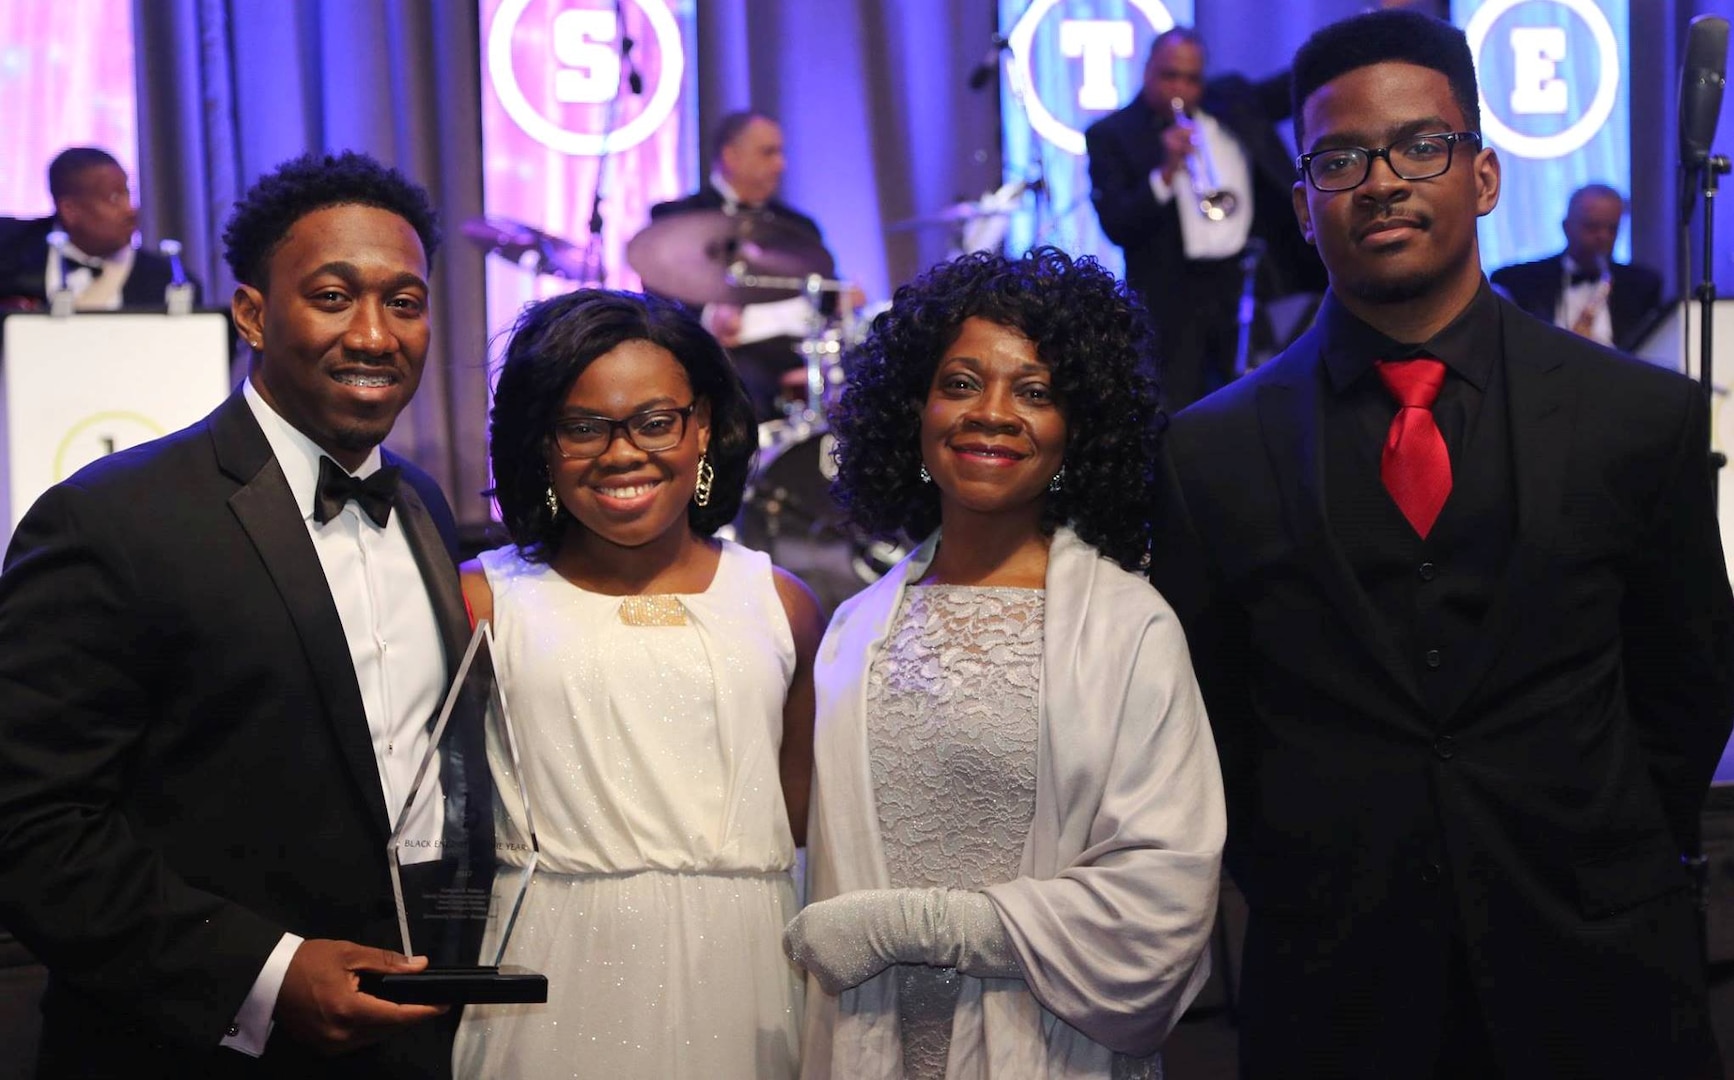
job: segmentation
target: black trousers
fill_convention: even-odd
[[[1183,275],[1146,294],[1144,298],[1156,330],[1158,356],[1165,409],[1173,413],[1233,380],[1239,332],[1238,311],[1243,282],[1238,257],[1225,259],[1188,261]]]

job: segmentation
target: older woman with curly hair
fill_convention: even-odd
[[[1162,420],[1146,355],[1147,323],[1122,286],[1095,263],[1044,248],[1017,260],[977,254],[938,267],[899,292],[862,347],[836,417],[837,493],[857,521],[879,533],[931,534],[905,562],[839,609],[820,647],[813,808],[809,834],[809,906],[785,932],[785,949],[810,973],[803,1077],[1112,1077],[1160,1075],[1160,1044],[1203,981],[1225,826],[1218,762],[1180,628],[1167,604],[1137,572],[1150,544],[1149,499]]]

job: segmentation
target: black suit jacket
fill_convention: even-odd
[[[1324,511],[1317,402],[1327,392],[1316,327],[1268,365],[1181,413],[1172,424],[1152,576],[1184,623],[1217,740],[1229,799],[1229,865],[1250,906],[1242,986],[1243,1077],[1372,1077],[1412,1076],[1440,1045],[1453,933],[1460,937],[1495,1052],[1508,1076],[1678,1076],[1702,1021],[1702,964],[1680,852],[1692,842],[1703,797],[1734,717],[1734,614],[1709,487],[1707,407],[1693,383],[1542,324],[1499,303],[1517,529],[1508,563],[1461,680],[1429,699],[1343,554]]]
[[[1628,351],[1636,348],[1661,313],[1661,278],[1656,272],[1642,266],[1614,263],[1610,267],[1612,282],[1607,301],[1615,348]],[[1550,258],[1500,268],[1490,275],[1491,282],[1504,290],[1518,306],[1549,323],[1553,322],[1564,285],[1564,257],[1563,252]]]
[[[1185,270],[1178,199],[1158,204],[1148,178],[1164,161],[1162,134],[1174,121],[1169,113],[1151,109],[1141,97],[1091,125],[1085,133],[1093,202],[1105,235],[1124,250],[1127,282],[1143,296],[1153,296]],[[1233,74],[1210,81],[1201,106],[1239,143],[1247,156],[1252,180],[1252,236],[1265,240],[1268,254],[1260,275],[1261,293],[1270,297],[1305,291],[1322,292],[1327,285],[1324,270],[1311,246],[1305,242],[1294,214],[1290,194],[1295,175],[1293,159],[1276,134],[1274,124],[1292,114],[1287,72],[1256,84]]]
[[[450,1025],[423,1025],[359,1055],[316,1062],[279,1029],[258,1061],[216,1047],[283,932],[401,949],[385,856],[388,817],[361,698],[343,629],[305,523],[262,431],[238,392],[201,422],[180,432],[99,461],[42,495],[15,533],[0,582],[0,920],[50,968],[42,1043],[45,1076],[168,1076],[441,1075],[449,1070]],[[448,669],[461,657],[468,628],[454,563],[455,529],[446,502],[428,476],[391,455],[407,477],[397,503],[443,630]]]
[[[45,278],[48,249],[47,237],[54,227],[54,218],[26,219],[0,219],[0,309],[9,300],[25,300],[37,304],[46,303]],[[165,289],[173,280],[170,260],[154,251],[140,249],[135,252],[133,266],[122,289],[122,308],[161,309],[165,307]],[[203,288],[196,279],[188,278],[194,289],[194,305],[199,305]]]

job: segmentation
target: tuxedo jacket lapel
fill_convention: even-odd
[[[1555,531],[1559,523],[1572,434],[1572,394],[1576,383],[1569,365],[1537,339],[1533,325],[1513,315],[1513,308],[1501,303],[1501,333],[1516,510],[1517,534],[1498,590],[1484,620],[1463,679],[1453,684],[1453,694],[1447,698],[1443,716],[1447,724],[1480,689],[1532,609],[1530,595],[1544,584]]]
[[[470,624],[456,568],[429,511],[417,490],[406,481],[399,488],[396,503],[412,551],[428,591],[445,649],[445,664],[448,676],[453,676],[466,650],[470,633]]]
[[[236,393],[211,417],[219,467],[242,485],[229,499],[230,508],[258,551],[295,626],[304,653],[315,674],[333,731],[354,780],[359,785],[382,844],[389,833],[389,821],[368,724],[347,640],[319,559],[286,479],[242,396]]]
[[[1319,423],[1320,363],[1316,335],[1308,335],[1297,347],[1304,345],[1309,353],[1258,387],[1257,404],[1260,426],[1289,529],[1299,555],[1354,634],[1411,700],[1422,701],[1410,667],[1406,665],[1330,530],[1324,510]]]

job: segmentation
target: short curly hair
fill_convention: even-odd
[[[1040,247],[1015,260],[980,252],[938,265],[896,291],[891,308],[874,319],[870,333],[850,357],[851,377],[831,418],[837,473],[831,490],[855,523],[876,535],[920,538],[940,524],[940,501],[936,486],[921,481],[920,421],[939,360],[971,316],[1017,330],[1034,343],[1039,359],[1051,369],[1055,398],[1068,426],[1062,489],[1045,498],[1043,528],[1068,524],[1085,540],[1122,565],[1134,569],[1143,562],[1151,539],[1150,507],[1157,451],[1166,420],[1160,408],[1149,321],[1135,296],[1092,258],[1074,259],[1054,247]]]
[[[600,289],[583,289],[528,305],[513,327],[496,386],[490,418],[490,461],[496,486],[491,490],[511,539],[526,559],[545,563],[553,557],[564,525],[549,509],[545,497],[551,483],[546,456],[550,432],[572,386],[593,361],[626,342],[644,340],[669,351],[685,370],[695,395],[710,402],[711,430],[707,454],[715,473],[707,506],[688,505],[688,524],[696,534],[708,537],[738,514],[759,441],[752,404],[724,349],[687,309],[675,302],[648,295]]]
[[[442,240],[438,218],[425,189],[394,168],[382,164],[370,156],[348,150],[336,155],[309,153],[285,162],[256,182],[233,208],[224,230],[225,258],[237,282],[265,289],[269,260],[298,220],[315,211],[337,205],[361,205],[387,210],[405,219],[417,233],[430,264]]]

